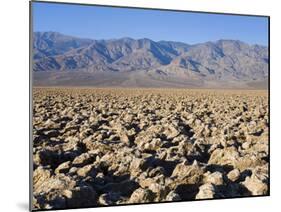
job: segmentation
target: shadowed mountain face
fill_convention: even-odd
[[[255,45],[249,45],[240,41],[232,40],[221,40],[214,42],[209,42],[193,45],[189,45],[181,42],[163,41],[156,42],[149,39],[137,39],[125,38],[109,40],[100,40],[82,39],[64,35],[56,32],[36,32],[33,39],[34,53],[33,57],[34,83],[35,85],[72,86],[110,86],[133,87],[216,87],[249,88],[256,87],[263,88],[267,88],[268,70],[268,48],[263,46]]]

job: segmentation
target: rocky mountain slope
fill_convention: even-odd
[[[64,35],[56,32],[35,32],[33,41],[34,49],[34,53],[33,57],[34,61],[33,69],[35,73],[34,78],[35,85],[80,85],[94,85],[113,86],[129,86],[138,87],[145,83],[145,87],[160,87],[164,84],[169,84],[169,87],[189,87],[191,84],[196,87],[211,87],[231,85],[231,87],[239,87],[264,84],[267,80],[268,76],[268,48],[260,45],[250,45],[240,41],[234,40],[221,40],[214,42],[209,42],[193,45],[178,42],[168,41],[160,41],[156,42],[146,38],[140,39],[124,38],[108,40],[100,40],[82,39]]]

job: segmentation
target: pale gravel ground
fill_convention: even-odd
[[[127,89],[55,88],[34,88],[33,93],[33,118],[34,204],[34,208],[61,208],[148,202],[172,201],[262,195],[268,195],[268,102],[267,91],[225,90],[150,89]]]

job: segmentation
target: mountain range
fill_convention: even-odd
[[[74,37],[55,32],[35,32],[33,35],[33,77],[35,86],[95,86],[140,87],[177,87],[252,88],[267,88],[269,59],[268,56],[268,47],[259,45],[250,45],[238,40],[221,40],[190,45],[182,42],[168,41],[154,41],[148,38],[136,39],[126,37],[118,39],[101,40],[87,39]]]

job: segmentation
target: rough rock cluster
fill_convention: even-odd
[[[156,89],[122,89],[34,88],[33,93],[33,160],[34,164],[33,181],[33,205],[35,209],[49,209],[85,207],[103,205],[172,201],[264,195],[268,195],[268,164],[269,160],[268,153],[268,98],[265,91],[235,91]]]

